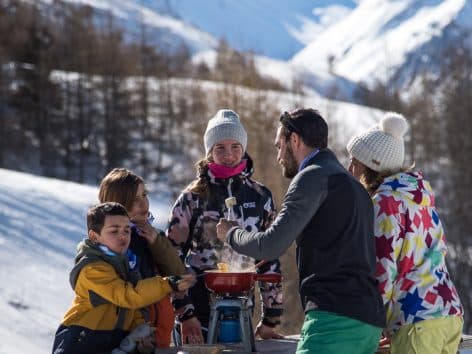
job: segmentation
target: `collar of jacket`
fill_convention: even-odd
[[[123,280],[128,280],[128,275],[130,271],[128,261],[127,255],[116,254],[111,256],[104,253],[98,246],[89,239],[87,238],[81,241],[77,247],[77,255],[75,259],[75,267],[71,270],[69,280],[72,287],[74,289],[80,270],[87,264],[98,261],[103,261],[112,265]]]
[[[335,155],[330,149],[326,148],[324,149],[319,149],[318,152],[307,161],[305,163],[303,168],[305,168],[318,162],[327,159],[337,158],[336,157]]]

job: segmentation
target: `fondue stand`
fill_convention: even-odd
[[[245,353],[251,353],[256,351],[255,346],[255,341],[252,323],[252,294],[248,293],[247,295],[241,294],[237,297],[230,294],[226,296],[221,296],[217,295],[212,297],[210,304],[210,316],[207,341],[208,344],[213,344],[217,342],[226,343],[232,343],[242,342]]]
[[[208,329],[207,342],[213,345],[217,340],[222,343],[243,342],[244,353],[250,353],[255,351],[255,342],[252,324],[252,290],[254,286],[254,273],[233,273],[229,277],[225,271],[221,276],[217,273],[205,275],[205,282],[207,286],[213,293],[210,297],[210,317]],[[236,198],[231,196],[224,201],[228,211],[227,220],[236,220],[233,208],[237,203]],[[241,279],[244,284],[240,283]]]
[[[217,342],[224,343],[242,343],[244,348],[244,353],[251,353],[256,351],[254,334],[252,323],[252,310],[253,304],[252,300],[254,284],[256,280],[272,282],[281,282],[281,274],[257,274],[254,272],[230,272],[208,271],[205,274],[205,285],[212,293],[210,296],[210,315],[207,339],[207,344],[213,344]],[[225,205],[228,211],[227,219],[235,222],[236,218],[233,208],[237,203],[236,198],[230,194],[229,198],[225,199]],[[262,261],[259,265],[266,262]]]
[[[206,271],[204,278],[206,287],[213,293],[210,296],[210,315],[207,339],[207,344],[222,343],[242,343],[244,348],[244,353],[251,353],[255,351],[255,344],[254,333],[252,324],[253,290],[255,281],[264,281],[274,283],[280,282],[282,278],[280,274],[275,273],[269,274],[258,274],[254,272],[232,272]]]

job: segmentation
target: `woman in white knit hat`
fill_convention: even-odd
[[[463,309],[457,292],[445,265],[446,245],[444,231],[435,205],[433,192],[429,183],[424,179],[422,174],[404,166],[404,135],[408,129],[408,123],[402,115],[395,113],[386,113],[379,125],[351,139],[347,146],[351,159],[349,170],[365,187],[372,197],[375,214],[374,227],[376,242],[377,274],[378,284],[387,311],[386,336],[390,337],[392,354],[426,353],[431,354],[456,353],[460,342],[463,322]]]
[[[275,208],[270,190],[252,178],[252,161],[246,152],[247,142],[247,133],[238,116],[233,110],[221,109],[209,120],[204,136],[205,157],[196,163],[197,177],[179,196],[171,212],[167,234],[179,251],[183,260],[199,275],[207,270],[216,269],[219,262],[226,262],[231,267],[244,264],[248,257],[236,253],[230,255],[229,259],[221,259],[221,245],[216,236],[216,225],[220,218],[230,217],[250,231],[262,231],[269,227],[275,217]],[[175,343],[203,343],[206,337],[209,318],[209,292],[200,276],[197,282],[184,299],[174,301],[178,318],[174,338]],[[262,309],[262,318],[255,331],[264,339],[282,337],[274,328],[279,324],[282,313],[282,291],[281,284],[270,284],[260,282]],[[256,268],[257,273],[281,273],[279,260],[271,260]],[[243,265],[242,268],[254,267],[255,261],[251,259],[251,263]],[[228,206],[225,200],[232,197],[234,205]]]

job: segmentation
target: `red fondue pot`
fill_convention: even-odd
[[[206,271],[204,277],[206,287],[213,292],[221,294],[249,292],[254,286],[254,281],[264,281],[273,283],[277,283],[282,280],[282,276],[276,273],[266,274],[258,274],[254,272],[224,272],[217,270],[210,271]]]

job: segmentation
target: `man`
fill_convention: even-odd
[[[297,245],[297,266],[300,277],[299,290],[305,313],[305,319],[296,353],[375,353],[381,332],[385,324],[385,313],[375,280],[375,247],[373,235],[373,207],[368,194],[361,184],[350,175],[327,147],[328,135],[327,124],[317,111],[312,109],[298,109],[290,113],[286,112],[281,116],[275,142],[278,151],[277,160],[282,167],[284,176],[293,179],[284,198],[281,210],[273,224],[265,232],[248,232],[223,219],[217,225],[218,238],[229,243],[236,251],[258,259],[274,259],[282,255],[295,240]]]

